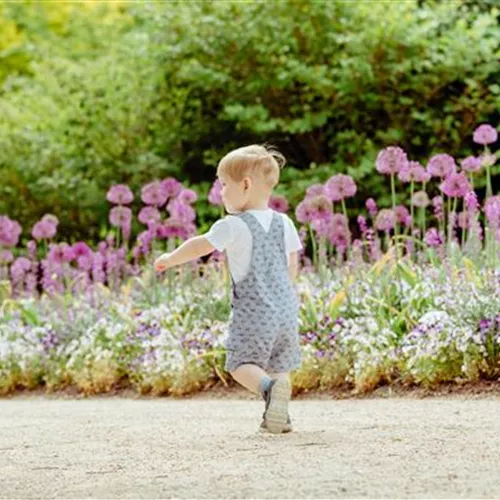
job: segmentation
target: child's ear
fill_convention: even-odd
[[[250,189],[251,185],[251,179],[249,177],[245,177],[243,180],[243,186],[244,190],[246,190]]]

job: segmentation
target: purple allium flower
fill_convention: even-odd
[[[488,198],[484,205],[484,210],[486,217],[488,221],[491,226],[496,227],[500,224],[500,195],[496,195]]]
[[[34,226],[31,233],[35,240],[50,239],[54,237],[57,231],[57,229],[55,225],[47,221],[39,220]]]
[[[326,182],[324,190],[327,197],[334,202],[340,201],[346,198],[352,197],[356,194],[357,188],[355,183],[351,176],[340,174],[333,176]]]
[[[423,166],[418,162],[414,161],[410,161],[405,168],[404,168],[398,173],[398,177],[401,181],[405,183],[416,182],[428,182],[429,178],[428,174]]]
[[[182,189],[182,185],[179,181],[174,178],[170,177],[163,180],[159,183],[163,192],[167,197],[167,198],[171,198],[175,197],[180,193]]]
[[[313,184],[306,190],[306,194],[305,199],[307,199],[315,197],[321,195],[325,195],[325,188],[323,185],[319,184]]]
[[[0,216],[0,245],[7,247],[14,247],[18,244],[20,235],[22,231],[22,228],[18,222],[13,220],[6,216]]]
[[[0,265],[4,265],[8,264],[13,261],[14,257],[11,251],[9,250],[0,250]]]
[[[377,212],[377,206],[375,200],[372,199],[374,198],[369,198],[366,202],[365,204],[367,209],[368,209],[369,213],[372,218],[376,216]]]
[[[460,198],[465,196],[472,188],[465,174],[463,173],[453,173],[448,176],[440,186],[441,191],[450,197]]]
[[[299,216],[299,207],[304,203],[306,204],[308,213],[307,214],[310,218],[310,220],[319,219],[330,219],[332,212],[332,203],[326,196],[322,195],[317,196],[303,201],[297,208],[297,216]],[[305,214],[300,213],[301,217]],[[305,209],[302,206],[301,211]]]
[[[497,158],[495,154],[483,153],[485,154],[480,155],[481,166],[485,167],[489,167],[493,166],[496,162]]]
[[[469,212],[465,211],[460,213],[459,212],[457,221],[458,225],[461,229],[468,229],[470,226],[469,218],[470,216]]]
[[[332,230],[329,235],[329,239],[330,243],[339,249],[339,250],[344,251],[349,247],[351,240],[351,234],[348,227],[338,224],[332,225]]]
[[[141,199],[145,204],[160,207],[164,205],[168,199],[168,195],[166,194],[159,181],[154,181],[144,186],[141,190]]]
[[[476,128],[473,135],[473,140],[478,144],[485,145],[490,144],[496,142],[498,138],[498,134],[495,128],[488,124],[483,124]]]
[[[471,190],[465,195],[464,200],[465,203],[468,211],[475,213],[479,210],[479,205],[476,193],[472,190]]]
[[[126,205],[130,204],[133,200],[134,196],[132,192],[128,186],[123,184],[119,184],[111,187],[107,193],[107,200],[112,203],[118,205]]]
[[[375,222],[376,228],[381,231],[388,231],[393,230],[395,226],[397,221],[396,213],[391,209],[382,209],[377,215]]]
[[[410,214],[407,208],[403,205],[400,205],[396,206],[394,210],[395,210],[397,220],[400,224],[404,224],[408,222],[408,218],[409,216],[411,220],[411,218]]]
[[[132,218],[132,212],[130,208],[123,206],[116,206],[111,209],[109,217],[110,224],[116,227],[123,227],[129,224]]]
[[[357,218],[358,225],[362,234],[364,235],[366,232],[368,228],[366,219],[364,216],[360,215]]]
[[[430,228],[425,235],[424,240],[427,245],[433,248],[437,248],[441,246],[444,242],[444,238],[442,234],[435,228]]]
[[[50,214],[46,214],[42,217],[41,221],[49,223],[53,225],[57,228],[58,224],[59,226],[59,221],[57,217],[54,215]]]
[[[297,221],[304,224],[312,221],[313,219],[314,211],[310,202],[310,200],[304,200],[298,204],[296,208],[295,214],[296,214]]]
[[[274,210],[281,213],[285,213],[289,210],[289,205],[287,200],[284,196],[276,195],[275,195],[270,197],[269,203],[269,207]]]
[[[428,206],[429,206],[430,202],[429,196],[428,196],[427,192],[423,191],[418,191],[414,193],[412,200],[412,204],[417,207],[424,208]]]
[[[191,189],[187,189],[183,188],[177,197],[179,201],[185,204],[191,204],[197,201],[198,197],[197,193]]]
[[[376,167],[377,171],[383,174],[398,174],[403,169],[408,168],[408,159],[406,153],[399,147],[391,146],[380,151],[376,160]]]
[[[481,163],[481,159],[477,157],[471,156],[470,156],[461,161],[461,166],[463,171],[468,172],[476,172],[480,170],[482,166]]]
[[[437,154],[430,159],[427,166],[427,171],[431,176],[436,177],[445,178],[451,174],[456,172],[456,165],[455,161],[453,157],[447,154]]]
[[[82,256],[87,257],[91,257],[92,255],[92,250],[85,242],[81,241],[74,244],[73,245],[73,251],[76,259],[77,259]]]
[[[194,210],[190,205],[183,203],[178,199],[173,199],[167,204],[167,209],[172,218],[173,218],[186,223],[194,221],[196,217],[196,214]]]
[[[210,191],[208,195],[208,200],[212,205],[221,206],[223,204],[221,195],[222,185],[218,178],[213,184]]]
[[[439,220],[442,220],[443,218],[444,213],[443,208],[443,198],[440,196],[436,196],[432,199],[432,203],[434,208],[434,213],[435,217]]]
[[[36,257],[37,245],[36,241],[32,240],[30,240],[27,244],[27,249],[28,255],[30,259],[35,260]]]
[[[61,264],[67,261],[66,256],[65,249],[64,245],[68,246],[65,242],[60,244],[50,244],[49,250],[47,258],[51,263]]]
[[[138,216],[139,221],[144,224],[149,224],[157,222],[161,220],[161,215],[159,211],[156,207],[152,206],[146,206],[141,209]]]

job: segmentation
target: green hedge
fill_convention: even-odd
[[[273,142],[284,152],[293,168],[285,172],[282,191],[297,201],[307,184],[324,180],[337,171],[347,172],[361,182],[359,201],[371,195],[384,201],[386,190],[383,178],[374,174],[374,159],[378,149],[397,142],[415,159],[425,161],[433,153],[445,151],[459,158],[477,150],[471,140],[473,130],[480,122],[493,122],[500,100],[499,71],[497,61],[500,38],[496,8],[448,2],[319,2],[291,1],[273,2],[197,2],[124,5],[110,25],[101,11],[68,16],[63,29],[55,30],[36,20],[48,13],[29,11],[31,24],[22,21],[31,5],[19,4],[0,13],[25,29],[24,44],[19,49],[30,62],[27,71],[9,72],[0,95],[0,174],[0,210],[27,226],[48,210],[60,216],[62,232],[75,238],[96,238],[107,217],[106,191],[111,183],[128,182],[135,190],[153,178],[175,175],[192,183],[212,180],[217,159],[231,148],[251,142]],[[203,220],[213,214],[201,212]]]

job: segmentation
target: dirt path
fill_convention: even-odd
[[[432,498],[500,498],[500,398],[380,399],[331,401],[323,400],[294,401],[291,408],[297,432],[282,437],[256,433],[262,408],[261,402],[253,400],[178,400],[162,399],[136,400],[119,398],[68,400],[27,397],[0,401],[0,498],[61,498],[153,499],[164,498]]]

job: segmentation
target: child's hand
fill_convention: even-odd
[[[169,254],[164,254],[155,260],[154,265],[154,270],[157,272],[161,272],[169,268],[167,261]]]

